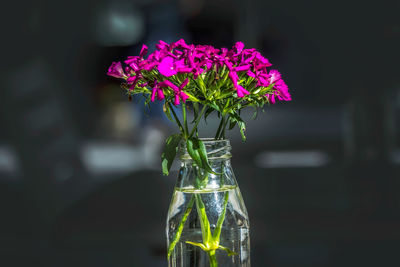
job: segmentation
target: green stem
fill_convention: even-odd
[[[186,134],[184,135],[189,136],[187,135],[189,131],[188,128],[187,118],[186,111],[186,105],[183,101],[182,106],[183,119],[184,123],[185,131]]]
[[[169,102],[168,103],[168,104],[175,120],[177,122],[178,126],[183,134],[184,134],[186,138],[186,135],[184,129],[177,116],[173,108]]]
[[[169,259],[176,245],[180,239],[184,226],[185,223],[192,209],[194,202],[194,197],[192,196],[186,209],[180,223],[179,224],[178,229],[175,235],[173,240],[170,245],[168,249],[168,253],[167,258]]]
[[[222,131],[222,138],[225,139],[225,135],[227,123],[229,120],[229,115],[227,115],[227,117],[225,119],[224,126],[223,124]]]
[[[204,105],[200,113],[196,119],[196,121],[194,127],[193,126],[192,130],[189,135],[189,138],[193,136],[193,134],[197,131],[197,127],[206,109],[207,105]]]
[[[217,240],[219,244],[219,241],[222,228],[222,225],[225,219],[226,211],[227,206],[229,197],[229,191],[227,191],[224,196],[224,203],[223,210],[218,219],[216,227],[214,231],[213,238],[215,242]]]
[[[203,202],[200,194],[195,194],[196,206],[198,213],[199,218],[200,220],[200,224],[202,232],[203,244],[208,245],[210,244],[212,237],[210,226],[210,224],[205,210],[205,206]]]
[[[218,267],[218,264],[215,253],[216,253],[216,250],[212,250],[208,252],[209,259],[210,263],[210,267]]]
[[[224,116],[221,115],[222,117],[221,121],[218,128],[214,139],[216,139],[216,141],[219,137],[221,129],[224,123]]]

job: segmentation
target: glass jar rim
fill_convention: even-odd
[[[231,151],[230,141],[227,139],[217,139],[217,140],[213,138],[198,138],[202,141],[206,148],[207,154],[210,160],[219,158],[223,159],[227,159],[231,158],[231,156],[230,149]],[[183,159],[191,159],[186,149],[186,143],[182,141],[179,145],[179,150],[181,155],[180,158]]]

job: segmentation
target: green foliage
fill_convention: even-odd
[[[187,139],[186,143],[187,147],[186,147],[189,154],[198,167],[202,168],[203,169],[209,173],[217,174],[217,173],[213,171],[209,163],[205,145],[204,144],[199,138],[195,137],[192,137]]]
[[[181,138],[186,142],[189,154],[197,165],[206,172],[213,173],[208,160],[204,145],[198,137],[199,133],[198,124],[203,119],[207,124],[207,119],[214,111],[221,120],[216,132],[215,139],[224,139],[226,135],[226,130],[232,130],[237,125],[242,137],[243,142],[246,140],[245,132],[246,128],[245,121],[240,117],[241,110],[250,107],[254,108],[253,120],[257,117],[258,109],[269,103],[266,94],[274,94],[274,83],[267,87],[257,86],[257,82],[255,78],[248,76],[245,71],[238,73],[238,83],[251,93],[241,98],[237,96],[236,90],[229,76],[230,72],[225,65],[217,70],[215,66],[211,71],[206,69],[196,78],[193,73],[179,73],[170,77],[166,77],[162,75],[155,69],[148,71],[142,70],[142,75],[150,82],[146,84],[138,82],[133,90],[125,83],[121,84],[129,97],[135,94],[141,94],[145,99],[145,107],[149,109],[151,102],[152,84],[156,79],[159,83],[167,80],[173,83],[178,87],[187,79],[188,82],[183,90],[188,97],[185,102],[175,107],[174,102],[176,95],[176,91],[169,87],[163,87],[164,99],[163,110],[168,119],[176,123],[180,130],[181,134],[167,140],[166,149],[163,154],[163,160],[162,165],[164,174],[168,174],[173,158],[176,154],[177,146]],[[191,128],[187,120],[189,110],[193,115],[193,119],[191,122]],[[182,108],[183,120],[178,115],[176,110]]]
[[[178,146],[182,138],[181,134],[173,134],[167,138],[166,143],[164,150],[164,151],[161,156],[162,160],[162,170],[164,175],[168,175],[173,162],[176,156],[178,150]]]

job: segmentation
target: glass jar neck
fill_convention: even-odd
[[[229,140],[201,139],[205,145],[209,164],[213,172],[209,172],[197,166],[188,153],[185,144],[180,145],[179,153],[181,162],[181,167],[179,173],[177,184],[177,188],[185,188],[189,190],[218,190],[227,187],[233,187],[237,186],[233,171],[231,165],[230,158],[232,157],[230,152],[231,148]]]
[[[205,146],[207,154],[208,159],[210,163],[210,164],[214,161],[229,160],[232,156],[230,152],[231,148],[229,140],[217,140],[210,138],[201,138]],[[182,162],[189,161],[193,161],[187,151],[185,142],[182,142],[179,148],[179,152],[180,158]]]

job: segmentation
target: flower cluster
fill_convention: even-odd
[[[173,141],[167,141],[171,147],[171,151],[175,149],[178,141],[185,140],[190,148],[191,143],[199,144],[195,146],[198,150],[202,141],[198,139],[199,134],[197,126],[202,118],[206,119],[211,113],[216,112],[221,121],[215,135],[215,139],[224,139],[226,129],[232,129],[237,125],[244,141],[245,139],[245,123],[241,117],[241,110],[247,107],[255,107],[255,113],[266,104],[274,104],[277,100],[290,102],[291,98],[288,88],[278,71],[274,69],[268,69],[272,64],[255,49],[245,49],[243,42],[238,42],[230,49],[225,48],[217,49],[209,45],[199,45],[187,44],[182,39],[170,44],[162,41],[157,42],[155,51],[146,57],[149,48],[144,44],[138,56],[129,56],[123,63],[114,61],[108,70],[108,75],[123,79],[122,85],[129,97],[135,94],[142,94],[146,100],[144,104],[148,105],[156,100],[163,101],[163,110],[168,118],[179,126],[180,134],[173,135]],[[193,157],[202,168],[207,169],[207,160],[205,154],[202,158],[196,157],[196,152],[192,152]],[[193,126],[190,131],[187,114],[188,109],[193,111]],[[167,163],[163,165],[164,174],[168,172],[172,159],[167,159]],[[182,119],[174,110],[182,108]],[[175,155],[173,152],[167,155]]]
[[[130,56],[124,61],[125,67],[119,62],[113,62],[108,71],[108,75],[125,80],[123,85],[129,95],[141,93],[148,97],[149,101],[162,100],[178,105],[188,99],[193,102],[199,102],[203,104],[208,104],[214,100],[220,103],[226,104],[226,100],[233,98],[238,98],[250,105],[260,106],[265,103],[274,103],[278,100],[291,101],[287,86],[278,71],[273,69],[267,70],[272,64],[255,49],[245,49],[243,42],[238,42],[230,49],[225,48],[217,49],[209,45],[198,45],[188,44],[182,39],[170,44],[160,40],[156,46],[156,50],[145,58],[149,48],[144,44],[138,56]]]

